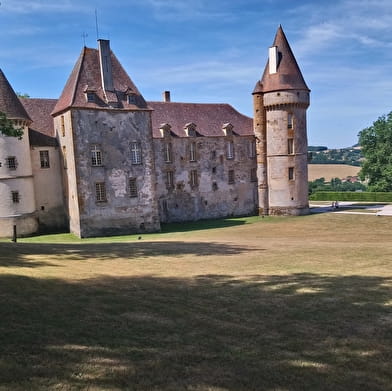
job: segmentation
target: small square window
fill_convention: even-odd
[[[44,151],[40,151],[40,164],[41,168],[48,168],[50,167],[49,160],[49,151],[45,150]]]
[[[95,102],[95,93],[93,92],[87,92],[86,94],[87,102],[91,102],[89,103]]]
[[[6,158],[6,165],[8,169],[12,170],[16,170],[17,166],[17,162],[16,157],[12,156]]]
[[[20,201],[20,196],[18,191],[11,191],[11,196],[13,204],[14,203],[19,203]]]
[[[127,95],[127,100],[128,104],[136,104],[136,95],[132,94],[128,94],[130,95]]]
[[[129,195],[131,198],[138,197],[138,193],[137,184],[136,178],[129,178]]]

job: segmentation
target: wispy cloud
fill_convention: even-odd
[[[0,11],[14,13],[26,14],[40,12],[44,13],[59,12],[84,12],[88,10],[91,11],[91,6],[89,7],[80,3],[80,2],[68,0],[57,1],[49,0],[3,0],[1,3],[1,7]]]

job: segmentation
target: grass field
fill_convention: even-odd
[[[97,239],[81,241],[68,235],[28,238],[15,243],[0,241],[0,390],[98,390],[285,391],[324,390],[387,391],[392,389],[392,218],[357,215],[322,214],[303,217],[234,219],[166,227],[163,234]]]
[[[311,181],[324,177],[327,182],[334,178],[344,179],[348,176],[357,176],[360,170],[360,167],[341,164],[309,164],[308,169],[309,181]]]

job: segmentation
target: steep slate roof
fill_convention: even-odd
[[[268,92],[284,90],[293,90],[293,89],[310,91],[305,82],[301,72],[285,35],[281,26],[279,26],[272,46],[276,46],[279,52],[277,73],[269,74],[269,59],[267,62],[261,81],[257,83],[254,92],[254,93],[259,92],[261,88],[263,92]]]
[[[153,109],[152,116],[153,137],[158,138],[162,137],[159,130],[160,126],[164,123],[171,125],[171,131],[176,135],[180,137],[187,137],[184,128],[185,124],[190,123],[196,124],[196,131],[203,136],[223,136],[224,134],[222,127],[225,123],[231,123],[233,126],[233,132],[239,135],[253,135],[253,120],[237,111],[228,104],[212,104],[190,103],[164,102],[148,102],[148,105]]]
[[[105,91],[103,90],[101,78],[100,62],[98,50],[84,47],[73,69],[61,95],[51,115],[55,115],[71,107],[79,108],[100,109],[113,109],[106,101]],[[148,109],[146,102],[112,51],[110,57],[111,61],[114,87],[115,91],[110,93],[110,100],[115,99],[116,109],[131,110]],[[130,91],[134,93],[136,104],[128,104],[126,93]],[[96,98],[94,102],[87,102],[86,95],[86,91],[95,92]]]
[[[57,103],[57,99],[49,99],[27,98],[21,98],[20,100],[33,122],[29,127],[29,136],[30,144],[36,146],[57,146],[58,144],[55,138],[53,120],[50,114]]]
[[[31,121],[29,116],[5,76],[0,68],[0,111],[6,114],[9,119],[17,119]]]

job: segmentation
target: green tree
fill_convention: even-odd
[[[20,128],[16,128],[13,126],[13,122],[9,119],[7,118],[6,114],[0,111],[0,134],[3,134],[7,136],[19,137],[20,139],[23,135],[23,130]]]
[[[392,111],[386,116],[382,116],[369,127],[362,130],[359,134],[359,143],[362,148],[362,152],[365,159],[362,165],[359,175],[362,180],[368,180],[368,187],[370,191],[392,191]]]

